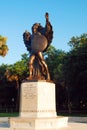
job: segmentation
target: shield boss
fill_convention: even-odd
[[[47,44],[47,40],[45,36],[39,34],[35,34],[32,36],[31,43],[31,47],[34,52],[39,52],[39,51],[43,52],[45,48],[46,48],[48,43]]]

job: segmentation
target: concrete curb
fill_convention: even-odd
[[[9,117],[0,117],[0,122],[8,122],[9,121]]]
[[[87,117],[68,117],[68,122],[74,122],[83,123],[87,123]]]

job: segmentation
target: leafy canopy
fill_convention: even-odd
[[[7,38],[0,35],[0,56],[4,56],[3,57],[7,54],[8,50],[8,46],[6,44]]]

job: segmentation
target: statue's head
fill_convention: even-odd
[[[32,33],[37,33],[38,31],[39,26],[41,26],[40,23],[35,23],[32,27]]]

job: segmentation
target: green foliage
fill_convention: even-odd
[[[62,72],[62,66],[63,60],[66,54],[64,51],[56,49],[52,46],[51,45],[51,49],[50,47],[46,54],[46,61],[48,65],[49,70],[51,75],[51,78],[55,83],[60,82],[61,82],[63,77]]]
[[[87,94],[87,35],[85,34],[84,34],[79,37],[75,39],[74,39],[75,41],[73,42],[72,38],[71,40],[74,44],[76,40],[79,42],[76,42],[76,46],[75,44],[72,49],[69,53],[68,52],[64,60],[63,70],[63,74],[65,79],[66,87],[68,89],[70,101],[71,103],[71,107],[74,109],[76,109],[77,106],[79,109],[86,109],[87,107],[87,102],[86,104],[87,100],[86,96]]]
[[[86,42],[87,38],[86,37],[87,35],[80,35],[82,36],[77,38],[80,39],[79,42],[78,46],[74,48],[73,46],[73,49],[68,53],[67,54],[64,61],[64,74],[67,82],[69,86],[73,86],[73,81],[75,83],[76,78],[79,74],[80,73],[83,71],[86,71],[87,67],[87,40]],[[84,39],[82,43],[82,40],[83,36],[85,40]]]
[[[11,75],[18,75],[19,79],[22,80],[29,74],[28,65],[28,53],[27,55],[26,53],[22,55],[21,61],[16,62],[15,64],[11,65],[8,66],[7,69],[8,70],[10,71]]]
[[[6,44],[7,38],[6,37],[2,37],[0,34],[0,56],[4,56],[3,57],[7,54],[8,50],[8,46]]]
[[[8,65],[2,64],[0,67],[0,80],[4,80],[5,76],[5,72]]]
[[[76,49],[77,48],[85,45],[86,43],[87,45],[87,33],[86,33],[82,34],[82,35],[78,37],[79,36],[74,37],[74,35],[68,43],[68,45],[70,45],[72,49]]]

